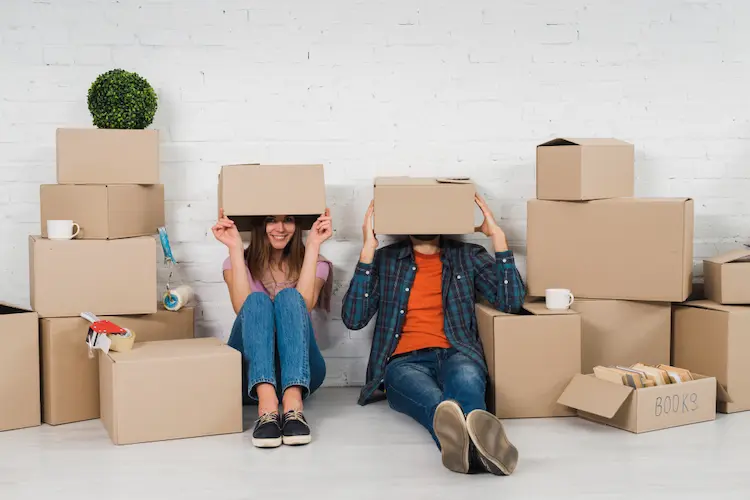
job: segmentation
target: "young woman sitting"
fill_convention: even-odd
[[[245,403],[258,401],[258,415],[253,434],[253,444],[258,447],[278,447],[283,443],[289,445],[308,444],[311,440],[310,427],[303,414],[303,401],[322,385],[326,372],[326,366],[318,347],[312,325],[310,313],[315,306],[330,309],[332,264],[320,256],[320,246],[332,236],[332,224],[329,210],[315,221],[304,243],[301,228],[292,216],[284,215],[270,216],[252,228],[251,239],[246,250],[236,225],[220,210],[218,222],[211,228],[215,238],[228,247],[229,257],[223,262],[223,275],[228,288],[233,308],[237,315],[227,344],[243,354],[243,396]],[[279,415],[279,399],[284,413]]]

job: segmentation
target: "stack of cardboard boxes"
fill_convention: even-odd
[[[164,224],[164,186],[159,183],[159,140],[157,130],[58,129],[57,134],[57,184],[40,186],[41,235],[29,238],[30,303],[34,312],[1,316],[14,330],[13,380],[24,379],[15,389],[16,419],[15,427],[45,423],[55,425],[100,418],[116,444],[229,432],[242,432],[240,355],[216,339],[194,339],[194,307],[185,307],[176,312],[164,310],[157,293],[157,229]],[[90,323],[79,315],[87,311],[134,332],[136,344],[128,352],[90,352],[85,340]],[[73,221],[81,228],[74,238],[66,239],[47,234],[47,222],[51,221]],[[2,313],[17,312],[3,306]],[[211,408],[209,412],[188,411]],[[41,385],[39,376],[41,343]]]

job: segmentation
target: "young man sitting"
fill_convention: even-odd
[[[509,313],[519,313],[525,297],[524,286],[503,232],[483,199],[477,195],[475,200],[485,217],[478,230],[491,238],[495,253],[494,260],[482,246],[449,239],[436,235],[414,235],[405,240],[380,249],[372,227],[373,203],[368,208],[363,227],[364,245],[342,307],[342,320],[350,330],[363,329],[377,313],[365,384],[358,403],[364,405],[382,398],[381,387],[391,408],[412,417],[429,431],[441,451],[444,467],[463,474],[482,469],[497,475],[510,475],[518,462],[518,450],[507,440],[501,421],[486,410],[485,399],[488,372],[476,324],[475,307],[478,293],[499,310]]]

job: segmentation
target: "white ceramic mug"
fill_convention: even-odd
[[[47,236],[49,239],[62,240],[75,238],[80,232],[80,226],[75,222],[71,220],[47,220]],[[75,226],[75,232],[72,230]]]
[[[547,309],[556,310],[564,310],[569,308],[574,301],[574,297],[570,290],[566,289],[546,289],[545,293],[546,305]]]

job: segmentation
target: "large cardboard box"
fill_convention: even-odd
[[[573,411],[556,402],[574,375],[581,373],[581,317],[573,311],[550,311],[540,302],[525,303],[522,314],[507,314],[481,304],[476,305],[478,328],[488,366],[490,379],[488,394],[488,408],[501,418],[553,417],[575,415]]]
[[[721,304],[750,304],[750,248],[744,248],[735,250],[704,260],[703,265],[706,298]]]
[[[403,177],[379,177],[374,180],[374,231],[379,234],[402,235],[420,234],[453,235],[475,233],[475,186],[469,179]]]
[[[592,374],[576,375],[561,395],[559,403],[578,410],[579,417],[635,433],[640,433],[702,422],[715,420],[717,391],[721,391],[715,379],[692,372],[695,380],[683,383],[636,389],[597,378]]]
[[[41,425],[40,393],[38,315],[34,312],[0,302],[0,431],[11,430]]]
[[[89,357],[89,350],[85,340],[89,324],[84,318],[45,318],[40,321],[41,328],[43,421],[51,425],[56,425],[99,418],[100,414],[99,385],[99,365],[96,357]],[[174,313],[161,308],[155,314],[124,316],[103,316],[102,318],[113,322],[134,332],[136,342],[183,339],[194,337],[194,307],[185,307]]]
[[[527,207],[527,282],[529,295],[543,297],[547,288],[566,288],[571,290],[576,298],[597,298],[671,302],[682,302],[691,293],[693,266],[693,200],[688,198],[619,198],[580,202],[529,200]]]
[[[242,432],[242,368],[241,353],[215,338],[196,338],[192,339],[137,343],[130,352],[112,352],[99,354],[101,419],[114,444],[126,444]]]
[[[159,166],[159,131],[152,129],[135,130],[86,128],[58,128],[56,137],[57,184],[156,184],[160,183]]]
[[[155,313],[158,301],[157,291],[157,254],[156,237],[149,236],[110,240],[52,240],[30,235],[29,242],[30,255],[29,260],[31,306],[42,317],[60,317],[79,316],[81,312],[91,312],[97,315],[114,315]]]
[[[40,186],[40,205],[42,237],[47,237],[47,220],[54,219],[72,220],[80,225],[81,230],[76,239],[113,239],[158,234],[158,227],[165,225],[164,194],[164,186],[160,184],[144,186],[140,185],[78,185],[49,184]]]
[[[239,164],[222,166],[218,182],[218,194],[219,208],[223,208],[226,216],[234,220],[241,231],[248,230],[252,223],[270,215],[293,215],[304,229],[309,229],[314,221],[326,211],[326,195],[323,165],[316,164],[306,165],[280,165]]]
[[[631,365],[639,362],[653,365],[670,363],[671,323],[671,303],[646,302],[602,299],[576,299],[571,307],[581,315],[582,345],[582,360],[581,373],[592,373],[594,366]]]
[[[566,138],[557,138],[537,146],[537,160],[536,171],[537,199],[548,200],[588,200],[623,197],[630,197],[634,195],[634,148],[632,144],[617,139],[601,138],[576,139]]]
[[[708,300],[699,300],[675,305],[673,316],[673,363],[684,368],[716,377],[717,381],[728,392],[728,399],[718,401],[718,412],[729,413],[750,410],[750,307],[721,305]]]

